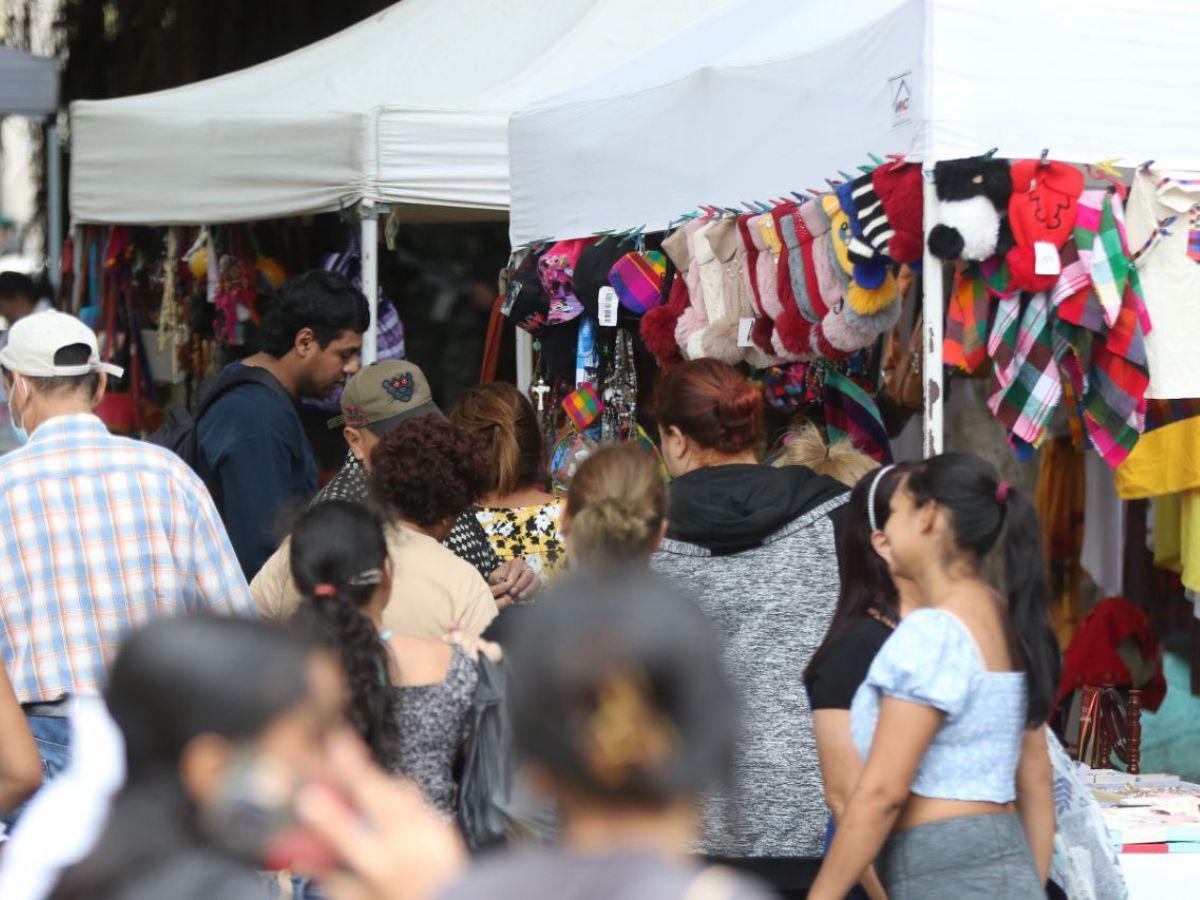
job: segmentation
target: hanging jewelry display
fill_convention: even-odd
[[[603,397],[605,408],[602,420],[601,441],[606,443],[632,439],[636,435],[637,389],[637,375],[634,361],[632,337],[627,330],[622,329],[617,332],[612,351],[613,355]]]

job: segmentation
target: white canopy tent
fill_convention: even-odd
[[[58,107],[58,76],[56,60],[7,47],[0,47],[0,116],[17,115],[43,121],[46,133],[47,239],[48,274],[52,283],[57,285],[60,275],[59,257],[62,239],[62,190],[60,141],[55,118]]]
[[[1190,0],[1010,0],[994,5],[973,0],[863,0],[837,4],[820,0],[744,0],[689,28],[665,44],[594,81],[522,110],[509,123],[512,182],[511,238],[515,246],[546,236],[577,237],[620,226],[657,229],[698,204],[729,206],[817,186],[873,154],[902,153],[925,162],[980,154],[995,146],[1003,157],[1035,157],[1048,148],[1051,158],[1080,163],[1116,158],[1135,166],[1148,158],[1173,167],[1200,169],[1200,70],[1186,62],[1200,44],[1200,5]],[[941,267],[926,257],[926,453],[941,450],[942,326]],[[935,222],[934,191],[926,184],[926,229]]]
[[[77,223],[212,224],[329,211],[358,204],[363,206],[364,290],[372,297],[375,290],[376,205],[396,203],[409,220],[477,219],[502,216],[508,207],[507,120],[513,109],[600,75],[732,0],[493,0],[406,0],[314,45],[249,69],[172,90],[112,100],[72,103],[71,212]],[[374,358],[374,327],[363,353]]]

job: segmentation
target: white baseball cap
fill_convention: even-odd
[[[69,377],[101,372],[120,378],[124,372],[122,368],[100,360],[96,336],[92,329],[75,317],[58,311],[46,311],[29,315],[21,319],[9,329],[7,345],[0,352],[0,363],[7,371],[30,377]],[[91,350],[87,363],[75,365],[55,365],[56,354],[65,347],[83,344]]]

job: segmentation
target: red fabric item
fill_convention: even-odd
[[[1079,198],[1085,183],[1084,175],[1072,166],[1058,162],[1046,162],[1032,158],[1011,163],[1012,192],[1009,202],[1009,220],[1015,244],[1006,256],[1013,286],[1032,292],[1053,290],[1059,275],[1036,275],[1034,269],[1035,258],[1034,242],[1050,242],[1059,250],[1071,235],[1077,218]]]
[[[655,356],[660,366],[665,369],[684,361],[675,337],[676,321],[690,305],[688,290],[682,273],[676,272],[671,285],[667,303],[650,310],[641,318],[640,331],[644,343],[649,352]]]
[[[794,355],[805,355],[811,351],[812,330],[815,326],[808,322],[801,316],[794,302],[775,320],[775,327],[784,348]]]
[[[872,172],[872,184],[883,205],[885,215],[895,234],[889,241],[888,254],[895,263],[915,263],[922,259],[924,246],[923,235],[923,188],[920,164],[906,163],[898,166],[887,164],[879,166]]]
[[[797,304],[791,282],[789,255],[788,248],[784,245],[777,260],[776,279],[779,298],[784,311],[794,308]],[[781,240],[783,235],[782,220],[793,212],[796,207],[794,203],[776,205],[771,213],[775,226],[775,232]]]
[[[1155,671],[1148,683],[1142,686],[1142,708],[1151,712],[1157,711],[1166,695],[1167,685],[1163,673],[1161,648],[1146,613],[1123,596],[1105,598],[1088,613],[1073,636],[1066,650],[1058,697],[1059,704],[1075,690],[1085,685],[1099,686],[1108,684],[1125,687],[1132,687],[1130,674],[1116,648],[1129,637],[1134,638],[1143,657],[1154,661]]]

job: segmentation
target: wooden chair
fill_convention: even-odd
[[[1082,703],[1079,740],[1079,760],[1094,768],[1116,768],[1114,760],[1119,761],[1129,774],[1140,774],[1141,738],[1141,691],[1137,689],[1121,688],[1111,685],[1096,686],[1084,685],[1082,689]]]

